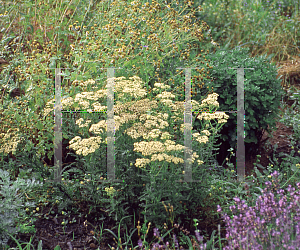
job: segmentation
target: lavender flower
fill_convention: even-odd
[[[300,191],[294,192],[296,188],[291,188],[291,185],[287,188],[291,202],[287,204],[287,195],[283,196],[284,191],[281,189],[277,191],[277,193],[281,199],[277,200],[272,192],[273,191],[266,192],[272,189],[272,182],[266,182],[266,187],[263,191],[263,196],[261,196],[257,199],[255,208],[258,212],[257,214],[252,207],[248,207],[245,202],[236,197],[234,198],[240,211],[239,216],[234,216],[231,222],[228,215],[223,216],[227,225],[227,232],[226,236],[229,246],[223,249],[233,249],[228,247],[230,247],[246,249],[247,247],[253,249],[275,249],[275,247],[280,247],[286,249],[299,249],[300,245],[300,228],[299,224],[300,218],[300,207],[299,203],[300,195]],[[274,177],[275,187],[275,191],[278,186],[279,178],[278,179],[279,174],[276,170],[271,176]],[[234,213],[236,213],[236,206],[230,206],[230,210]],[[290,238],[292,235],[298,238],[294,240]],[[222,211],[221,208],[218,204],[218,212]],[[292,219],[291,214],[296,212],[296,214]],[[300,183],[297,183],[298,188],[300,188]],[[292,231],[293,227],[297,230]],[[248,240],[250,237],[250,244]]]

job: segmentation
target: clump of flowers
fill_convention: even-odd
[[[271,182],[266,182],[266,188],[261,192],[264,194],[257,199],[255,208],[249,207],[242,201],[237,197],[234,198],[240,211],[239,215],[234,216],[231,221],[228,215],[224,216],[226,222],[227,232],[226,237],[228,240],[228,246],[224,249],[234,249],[231,247],[242,249],[250,248],[253,249],[275,249],[275,247],[280,247],[282,249],[299,249],[300,245],[300,238],[299,234],[300,230],[299,223],[300,207],[299,203],[300,195],[300,191],[295,192],[295,188],[292,188],[291,185],[287,188],[289,195],[283,195],[285,190],[279,189],[279,174],[276,170],[271,176],[274,177],[272,181],[274,184],[273,189],[275,190],[281,199],[277,200],[271,190],[272,186]],[[234,213],[237,213],[236,205],[230,206],[230,210]],[[218,204],[218,212],[221,212],[221,208]],[[300,183],[297,183],[298,188],[300,188]],[[288,196],[290,201],[288,203]]]
[[[172,86],[162,83],[155,83],[153,93],[158,92],[155,96],[144,97],[147,93],[141,78],[136,75],[127,80],[123,77],[114,78],[114,83],[116,105],[114,105],[115,135],[118,139],[115,145],[120,145],[117,150],[125,154],[128,147],[132,147],[132,156],[116,158],[117,176],[136,178],[143,183],[145,188],[135,195],[138,203],[146,199],[147,203],[145,209],[151,221],[157,220],[157,214],[162,212],[161,201],[155,198],[168,199],[174,206],[174,215],[176,216],[185,212],[183,205],[191,203],[190,210],[193,211],[192,207],[205,197],[205,192],[199,192],[201,185],[194,185],[193,191],[187,199],[184,193],[185,187],[180,185],[171,188],[170,183],[179,179],[177,175],[185,174],[183,168],[184,158],[182,157],[184,148],[182,144],[184,138],[175,139],[175,133],[182,136],[188,123],[184,123],[184,102],[174,101],[175,95],[167,91]],[[217,134],[218,129],[225,123],[229,116],[222,112],[214,113],[202,112],[197,115],[197,119],[203,120],[203,129],[199,131],[192,131],[192,153],[186,160],[191,161],[193,178],[202,179],[207,174],[206,169],[213,157],[210,153],[211,147]],[[89,133],[88,137],[76,136],[69,141],[69,148],[74,150],[77,156],[83,156],[86,161],[85,173],[97,171],[105,171],[106,164],[92,165],[92,159],[99,161],[98,154],[106,149],[106,133],[108,126],[105,119],[81,119],[76,119],[76,125]],[[74,109],[77,103],[79,109],[89,109],[93,106],[98,109],[106,110],[105,97],[107,90],[100,89],[94,92],[84,92],[78,93],[74,96],[61,100],[62,107]],[[191,99],[192,109],[197,110],[207,107],[211,110],[217,106],[218,93],[210,94],[199,103]],[[46,115],[53,110],[54,100],[50,100],[47,104],[43,114]],[[211,120],[218,119],[216,126],[211,125]],[[132,176],[131,170],[142,174]],[[116,198],[126,201],[126,197],[121,196]],[[133,164],[137,168],[132,168]],[[124,171],[120,172],[122,167]]]

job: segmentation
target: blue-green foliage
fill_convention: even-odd
[[[9,173],[0,169],[0,196],[2,196],[0,204],[0,246],[5,246],[9,239],[9,235],[14,235],[20,231],[20,227],[15,227],[15,223],[17,222],[17,219],[20,220],[20,217],[25,216],[25,210],[18,211],[23,207],[34,207],[36,202],[27,202],[23,205],[19,194],[17,194],[18,190],[27,190],[41,184],[39,182],[35,182],[35,179],[31,180],[18,179],[14,182],[10,181]]]

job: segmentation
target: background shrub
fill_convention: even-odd
[[[209,88],[212,88],[219,96],[220,105],[218,110],[223,111],[237,110],[237,70],[227,68],[234,67],[254,68],[254,70],[244,69],[244,97],[245,125],[244,129],[245,135],[245,149],[248,156],[257,152],[259,142],[262,136],[263,129],[269,132],[276,127],[275,119],[278,115],[281,98],[284,93],[281,82],[277,77],[277,70],[274,64],[269,63],[272,54],[266,60],[266,55],[254,57],[250,57],[248,53],[249,48],[242,48],[238,47],[229,51],[218,51],[214,54],[207,55],[214,67],[210,75],[214,80],[208,83]],[[218,141],[224,143],[229,142],[228,148],[222,149],[226,151],[230,148],[236,149],[237,131],[237,113],[229,113],[230,118],[221,130],[221,136]],[[208,91],[205,89],[199,89],[199,96],[205,95]],[[198,120],[194,125],[195,130],[201,124]],[[223,162],[227,155],[220,161]],[[235,164],[236,157],[232,160]]]

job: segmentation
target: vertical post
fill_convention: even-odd
[[[62,117],[61,108],[62,110],[61,101],[61,77],[60,72],[61,68],[55,68],[55,107],[54,114],[55,118],[54,139],[54,166],[58,167],[54,170],[54,181],[57,182],[61,183],[62,161],[62,131],[61,127],[62,123]]]
[[[108,180],[98,180],[101,182],[121,182],[121,180],[115,180],[115,169],[114,146],[114,130],[115,126],[114,119],[114,113],[113,109],[114,103],[114,68],[107,68],[107,105],[107,170]],[[62,121],[61,88],[61,79],[60,70],[63,68],[55,68],[55,95],[54,114],[55,118],[54,141],[54,166],[58,166],[54,171],[54,181],[61,183],[62,165],[62,128],[61,130]],[[68,67],[63,69],[69,69]]]
[[[202,182],[198,180],[192,180],[192,136],[191,132],[192,128],[192,115],[191,94],[191,69],[193,68],[175,68],[178,69],[185,69],[185,102],[184,123],[184,144],[185,148],[184,153],[184,172],[185,170],[184,178],[184,182]],[[178,180],[180,181],[175,181],[178,182],[182,182],[182,180]]]
[[[114,68],[108,68],[107,75],[107,171],[108,181],[116,181],[115,178],[115,163],[114,148],[115,138],[114,136],[115,132],[114,111],[113,109],[114,105],[114,78],[113,80],[114,74]]]
[[[99,68],[102,69],[107,69],[107,123],[107,176],[108,176],[107,180],[97,180],[100,182],[121,182],[122,180],[115,179],[115,168],[114,147],[115,138],[114,136],[115,132],[114,111],[113,109],[114,105],[114,71],[116,68],[110,67],[112,68]],[[123,69],[121,68],[117,68],[117,69]]]
[[[114,68],[107,68],[107,128],[107,166],[108,180],[101,180],[101,182],[119,182],[122,180],[115,180],[115,169],[114,146],[114,125],[115,127],[113,110],[114,102]],[[237,68],[237,111],[230,111],[233,112],[237,112],[237,149],[236,153],[237,157],[237,173],[239,182],[243,180],[245,175],[245,160],[244,129],[245,112],[244,109],[244,68]],[[192,151],[192,136],[191,132],[192,126],[191,86],[191,69],[198,69],[196,68],[176,68],[179,69],[185,69],[185,101],[186,99],[184,117],[184,137],[185,149],[184,153],[185,161],[185,171],[184,182],[202,182],[200,181],[192,180],[192,171],[191,167]],[[54,158],[54,164],[57,168],[54,173],[54,181],[61,182],[62,162],[62,132],[61,127],[62,123],[61,98],[61,77],[60,72],[61,68],[55,68],[55,104],[56,104],[54,113],[55,117]],[[177,182],[182,182],[182,180],[178,180]],[[245,68],[248,69],[255,69],[253,68]]]
[[[237,158],[237,169],[238,181],[243,181],[245,174],[245,156],[244,133],[245,114],[244,105],[244,69],[250,69],[254,70],[254,68],[237,68],[237,111],[214,111],[217,112],[231,112],[229,113],[237,112],[237,148],[236,152]],[[191,137],[192,139],[191,131],[192,127],[191,96],[191,68],[175,68],[178,69],[185,69],[185,101],[184,126],[185,124],[184,132],[184,136],[185,150],[184,154],[185,158],[185,171],[184,182],[201,182],[199,181],[192,180],[191,158],[192,154],[192,146]],[[180,181],[175,182],[182,182],[182,180],[178,180]],[[231,69],[236,69],[234,68],[228,67]],[[196,67],[192,69],[197,69]]]
[[[237,148],[236,152],[237,162],[237,173],[238,181],[241,182],[244,180],[245,174],[245,158],[244,129],[245,120],[244,99],[244,69],[250,69],[254,70],[254,68],[234,68],[228,67],[231,69],[237,69]]]
[[[243,181],[245,174],[245,155],[244,134],[245,115],[244,104],[244,69],[242,68],[238,68],[237,71],[237,149],[236,153],[237,161],[237,173],[238,181]]]

